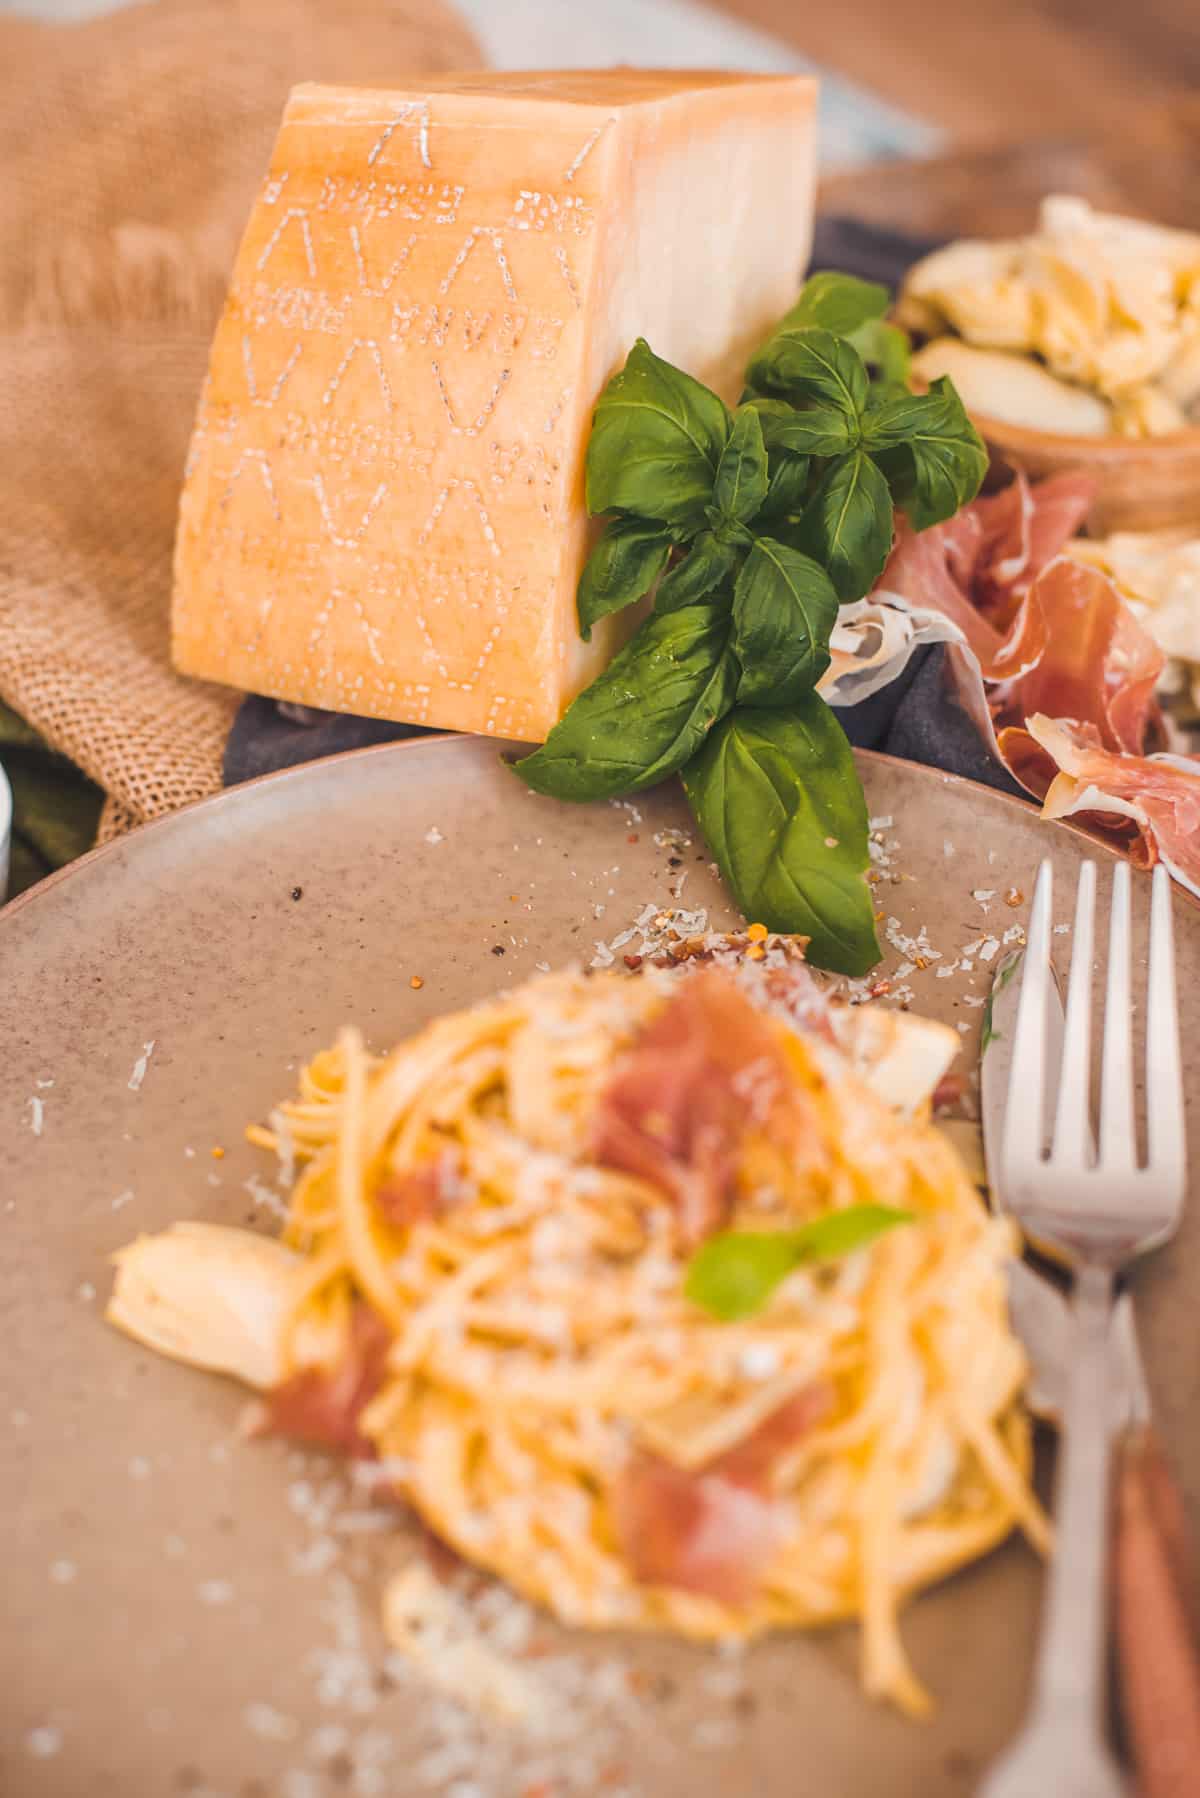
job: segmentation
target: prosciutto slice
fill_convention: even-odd
[[[346,1354],[338,1367],[305,1369],[265,1394],[255,1422],[255,1434],[278,1435],[333,1450],[352,1458],[371,1458],[377,1451],[360,1429],[360,1417],[382,1383],[387,1355],[393,1339],[390,1329],[370,1306],[360,1301],[353,1311]]]
[[[1026,603],[1040,606],[1046,626],[1046,647],[1036,666],[995,699],[1000,752],[1018,779],[1041,798],[1055,775],[1052,760],[1040,761],[1018,737],[1030,715],[1043,714],[1090,727],[1103,748],[1136,756],[1162,729],[1154,691],[1166,658],[1128,609],[1111,580],[1095,569],[1061,556],[1039,577]]]
[[[387,1176],[376,1190],[375,1205],[386,1222],[396,1229],[404,1229],[438,1217],[461,1189],[461,1169],[454,1148],[446,1147],[439,1155],[416,1166]]]
[[[1047,629],[1042,606],[1027,601],[1042,572],[1051,565],[1081,524],[1096,491],[1090,478],[1072,474],[1057,476],[1032,489],[1021,473],[1008,488],[975,501],[945,523],[918,534],[903,522],[875,597],[896,596],[919,608],[932,608],[951,621],[977,659],[984,680],[1014,679],[1036,667],[1046,647]]]
[[[770,1491],[771,1476],[780,1458],[815,1426],[827,1411],[831,1393],[823,1383],[806,1387],[786,1401],[741,1442],[700,1470],[685,1470],[660,1457],[639,1451],[627,1464],[614,1497],[617,1532],[626,1559],[640,1584],[665,1586],[702,1594],[735,1606],[749,1601],[781,1540],[782,1522]]]
[[[1045,797],[1044,814],[1052,818],[1101,813],[1132,819],[1142,831],[1143,860],[1149,864],[1161,859],[1175,878],[1200,899],[1200,760],[1166,755],[1145,756],[1113,752],[1099,742],[1095,731],[1036,714],[1027,720],[1027,732],[1057,770]]]
[[[718,974],[705,972],[689,978],[618,1062],[593,1119],[590,1153],[598,1164],[629,1173],[659,1188],[675,1203],[684,1242],[695,1245],[727,1219],[734,1197],[739,1152],[749,1126],[764,1124],[789,1088],[782,1046],[764,1017],[738,988]]]
[[[1166,733],[1156,694],[1166,658],[1105,571],[1062,552],[1083,520],[1094,490],[1088,477],[1066,474],[1031,487],[1021,475],[1003,492],[978,499],[945,524],[919,534],[902,527],[879,587],[851,621],[846,647],[821,688],[832,704],[851,703],[900,669],[922,641],[946,642],[948,677],[985,743],[1032,796],[1046,802],[1048,816],[1087,814],[1147,864],[1159,858],[1193,891],[1200,851],[1188,838],[1200,825],[1193,809],[1193,781],[1200,773],[1200,759],[1162,756]],[[908,613],[908,638],[890,671],[869,636],[897,635],[900,611]],[[1059,778],[1086,752],[1092,773],[1104,779]]]

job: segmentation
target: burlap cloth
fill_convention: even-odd
[[[378,83],[419,72],[478,65],[482,58],[471,35],[442,0],[152,0],[85,23],[63,26],[0,18],[0,698],[104,788],[102,838],[220,788],[222,750],[238,696],[173,674],[168,655],[170,560],[182,468],[209,343],[242,227],[264,171],[287,90],[301,79]]]

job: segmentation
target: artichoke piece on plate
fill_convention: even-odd
[[[116,1255],[117,1274],[105,1317],[130,1336],[165,1355],[203,1368],[228,1374],[261,1391],[276,1386],[284,1376],[282,1349],[285,1321],[292,1305],[299,1258],[279,1243],[246,1230],[197,1222],[183,1222],[158,1235],[140,1237]]]

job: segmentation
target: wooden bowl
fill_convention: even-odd
[[[1117,531],[1149,531],[1195,525],[1200,532],[1200,428],[1152,438],[1132,439],[1118,436],[1088,437],[1053,434],[972,414],[973,420],[996,463],[1021,470],[1034,480],[1072,469],[1092,475],[1098,483],[1098,493],[1086,521],[1089,534],[1102,537]]]

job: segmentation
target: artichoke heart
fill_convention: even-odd
[[[165,1355],[202,1368],[229,1374],[260,1391],[277,1385],[284,1375],[282,1348],[285,1322],[293,1303],[299,1258],[279,1243],[246,1230],[197,1222],[182,1222],[159,1234],[139,1237],[115,1256],[117,1271],[106,1319],[135,1339]]]

